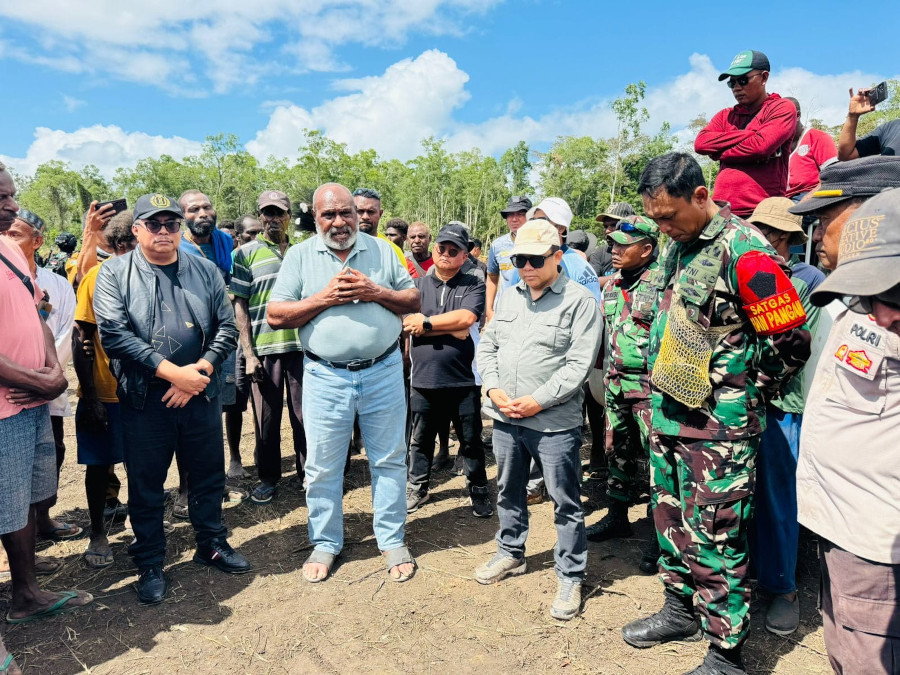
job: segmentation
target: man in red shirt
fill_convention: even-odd
[[[814,128],[806,129],[801,120],[801,109],[799,101],[791,96],[784,98],[795,106],[797,119],[789,161],[789,173],[786,197],[790,198],[797,204],[807,192],[816,188],[819,183],[819,171],[837,160],[837,148],[831,136],[825,132]]]
[[[713,200],[730,202],[732,213],[745,218],[751,214],[760,201],[768,197],[785,195],[788,182],[788,164],[792,140],[796,129],[797,113],[790,101],[765,91],[770,69],[768,58],[761,52],[748,50],[740,53],[734,58],[729,69],[719,76],[720,81],[727,80],[737,103],[734,107],[720,110],[695,139],[695,151],[721,163],[714,187]]]

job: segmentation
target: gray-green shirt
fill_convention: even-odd
[[[377,284],[396,291],[414,288],[413,281],[405,268],[401,266],[396,254],[389,243],[360,232],[347,260],[343,262],[327,247],[320,236],[314,236],[288,250],[270,298],[271,301],[295,301],[307,298],[321,291],[345,266],[360,271]],[[299,329],[299,335],[305,349],[325,360],[338,361],[374,358],[384,353],[392,344],[397,342],[402,326],[401,317],[376,302],[358,302],[329,307]]]
[[[522,280],[504,293],[498,303],[493,319],[487,326],[477,352],[477,362],[485,393],[494,388],[500,388],[512,399],[531,395],[544,409],[530,418],[514,419],[507,418],[488,397],[483,408],[485,414],[496,420],[545,432],[557,432],[579,427],[582,423],[583,386],[594,365],[600,345],[602,323],[596,299],[586,288],[572,281],[562,272],[537,300],[532,300],[529,289]]]

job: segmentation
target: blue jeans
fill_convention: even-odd
[[[786,413],[770,406],[767,409],[767,429],[762,435],[757,457],[757,475],[755,493],[755,517],[750,532],[751,560],[755,568],[760,588],[772,594],[787,594],[796,590],[795,573],[797,560],[799,528],[797,510],[796,473],[802,415]]]
[[[305,425],[307,444],[306,472],[309,537],[315,549],[333,554],[341,553],[343,545],[343,474],[355,419],[357,415],[371,470],[374,517],[374,533],[380,550],[387,551],[404,545],[406,510],[406,457],[405,436],[406,402],[401,352],[397,350],[384,360],[366,369],[353,372],[328,366],[304,357],[302,416],[310,422]]]
[[[587,557],[584,517],[580,496],[580,451],[582,436],[580,427],[560,432],[540,432],[517,425],[494,421],[493,445],[498,467],[498,494],[497,507],[500,525],[496,538],[499,554],[521,559],[525,554],[525,545],[528,534],[528,515],[526,489],[532,458],[543,475],[547,491],[554,504],[554,519],[558,540],[554,549],[555,569],[557,577],[583,581]]]

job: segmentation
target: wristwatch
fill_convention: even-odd
[[[431,322],[430,317],[425,317],[422,324],[423,326],[423,330],[426,331],[432,331],[433,327]]]

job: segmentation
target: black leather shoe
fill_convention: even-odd
[[[163,601],[169,590],[169,583],[163,570],[162,566],[152,566],[141,569],[139,578],[136,584],[136,589],[139,601],[144,604],[157,604]]]
[[[674,593],[666,591],[664,607],[658,612],[648,617],[634,621],[626,625],[622,630],[623,639],[630,645],[637,648],[646,648],[672,641],[698,641],[701,637],[699,621],[695,617],[691,598],[682,598]]]
[[[228,574],[243,574],[251,571],[252,567],[245,557],[230,546],[225,540],[211,542],[209,546],[204,548],[198,548],[193,558],[194,562],[215,567]]]
[[[633,533],[632,528],[628,520],[627,510],[627,506],[621,503],[615,502],[610,505],[608,513],[597,523],[586,529],[586,536],[589,541],[596,542],[601,542],[609,539],[630,537]]]

